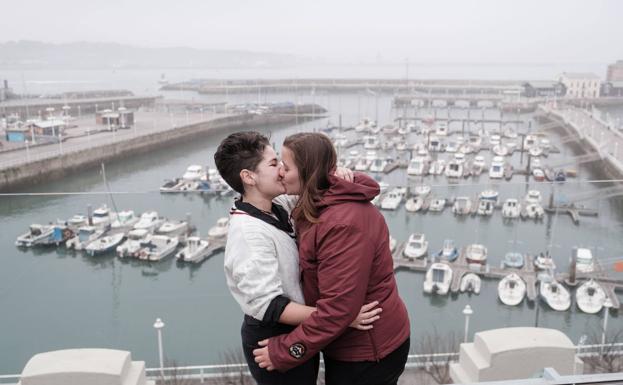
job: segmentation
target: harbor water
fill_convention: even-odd
[[[106,164],[106,175],[112,194],[108,194],[99,168],[87,168],[64,179],[19,190],[26,193],[59,193],[55,195],[1,196],[0,202],[0,373],[19,373],[29,358],[40,352],[66,348],[95,347],[130,350],[135,360],[146,360],[148,368],[156,366],[158,361],[156,333],[152,325],[157,317],[164,321],[163,340],[165,357],[179,365],[219,364],[239,350],[242,313],[228,292],[223,274],[223,254],[217,254],[200,265],[181,265],[172,259],[157,263],[119,259],[112,255],[92,257],[58,248],[16,249],[13,241],[33,223],[44,223],[86,212],[88,204],[95,208],[103,204],[123,210],[131,209],[138,213],[152,209],[169,218],[182,219],[189,213],[201,236],[221,217],[227,216],[232,197],[211,197],[194,194],[159,194],[158,189],[164,180],[180,176],[190,163],[214,167],[213,153],[224,134],[213,134],[196,141]],[[397,211],[383,211],[392,235],[401,242],[414,232],[425,233],[432,251],[440,250],[444,239],[453,238],[457,247],[479,242],[489,248],[489,264],[498,266],[507,251],[535,254],[549,249],[560,271],[566,271],[573,246],[589,247],[613,277],[620,277],[611,267],[623,254],[623,205],[621,197],[583,201],[600,214],[596,217],[581,217],[578,226],[566,214],[546,215],[542,222],[516,220],[505,223],[498,209],[491,217],[455,217],[449,209],[441,213],[407,213],[402,205]],[[497,280],[484,279],[480,295],[425,296],[422,289],[424,274],[400,270],[396,275],[400,291],[410,314],[412,329],[412,352],[417,352],[419,339],[428,334],[463,336],[463,309],[468,303],[474,311],[470,321],[470,337],[477,331],[508,326],[534,326],[537,306],[541,306],[538,326],[560,329],[576,342],[582,334],[601,334],[603,311],[596,315],[583,314],[574,304],[567,312],[555,312],[543,304],[524,302],[515,307],[504,306],[497,298]],[[294,132],[317,130],[332,124],[354,125],[365,115],[385,125],[406,112],[391,108],[392,95],[361,93],[345,94],[293,93],[229,95],[229,103],[284,101],[316,102],[329,110],[327,118],[262,129],[279,150],[284,137]],[[560,184],[552,185],[516,174],[511,181],[491,182],[485,172],[477,179],[461,179],[458,185],[448,185],[446,177],[408,178],[404,169],[377,176],[391,185],[430,184],[435,195],[448,198],[464,195],[475,197],[481,191],[492,188],[500,191],[500,198],[523,198],[528,189],[539,189],[546,203],[552,191],[561,200],[578,192],[597,191],[602,184],[586,182],[605,178],[598,164],[573,166],[578,176]],[[542,164],[572,157],[582,153],[578,145],[560,144],[558,134],[552,133],[548,139],[562,151],[543,160]],[[189,98],[222,101],[223,96],[173,92],[164,95],[170,98]],[[516,116],[525,122],[517,128],[521,132],[539,129],[529,114]],[[617,312],[612,312],[608,330],[620,330],[623,326]],[[499,110],[487,109],[483,112],[491,119],[499,116]],[[516,169],[520,167],[519,153],[510,158]],[[466,116],[466,110],[452,110],[452,117]],[[436,114],[444,118],[448,109],[440,108]],[[458,130],[461,123],[451,123],[450,130]],[[478,109],[471,112],[474,117],[484,113]],[[63,192],[81,192],[86,194],[68,195]],[[413,134],[408,141],[415,142],[418,138]],[[483,152],[488,163],[491,156]]]

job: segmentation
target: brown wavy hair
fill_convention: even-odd
[[[322,198],[324,194],[330,185],[329,176],[335,172],[337,160],[336,152],[331,141],[326,135],[317,133],[299,133],[288,136],[284,141],[283,146],[287,148],[293,153],[295,166],[298,170],[301,189],[298,202],[291,215],[297,222],[306,221],[317,224],[319,215],[316,205]]]

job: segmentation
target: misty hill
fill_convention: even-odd
[[[0,68],[149,68],[228,67],[247,67],[280,66],[291,65],[302,61],[302,58],[294,55],[243,51],[209,50],[182,47],[160,48],[149,48],[111,43],[99,43],[81,42],[62,44],[58,44],[30,41],[0,42]]]

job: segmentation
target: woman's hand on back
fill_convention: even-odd
[[[380,314],[383,308],[377,307],[379,303],[377,300],[362,306],[359,313],[357,317],[349,326],[356,329],[361,330],[369,330],[373,328],[373,324],[376,320],[380,319]]]
[[[347,168],[343,167],[337,167],[335,172],[334,175],[339,178],[345,180],[349,182],[353,182],[354,178],[354,174],[353,171]]]

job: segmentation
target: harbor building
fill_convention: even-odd
[[[623,60],[618,60],[617,62],[612,64],[608,65],[607,70],[606,80],[607,82],[616,81],[623,81]]]
[[[560,97],[565,94],[565,86],[561,82],[557,81],[530,81],[522,84],[523,89],[522,96],[531,98],[534,97],[546,97],[544,96],[553,97],[555,96]]]
[[[597,75],[590,73],[564,73],[560,75],[559,80],[566,88],[566,97],[571,98],[598,98],[600,89],[600,79]]]
[[[607,81],[602,83],[601,90],[601,96],[608,97],[623,97],[623,80],[616,81]]]

